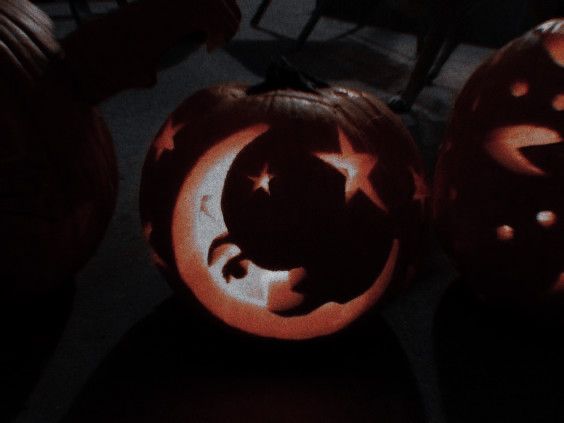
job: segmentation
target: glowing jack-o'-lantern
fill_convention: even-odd
[[[68,280],[87,261],[103,235],[114,209],[117,191],[117,167],[111,137],[101,117],[96,110],[84,102],[75,98],[62,82],[45,80],[31,95],[16,98],[0,112],[0,214],[3,222],[0,226],[0,241],[2,245],[0,259],[0,291],[3,295],[9,293],[40,293],[52,290]]]
[[[146,160],[141,187],[141,213],[146,236],[153,249],[154,261],[176,287],[187,288],[206,309],[229,325],[257,335],[287,339],[301,339],[330,334],[346,326],[374,305],[384,294],[402,286],[416,247],[427,192],[420,160],[409,134],[386,107],[371,96],[351,90],[308,85],[290,71],[291,84],[273,80],[253,88],[236,85],[221,86],[201,91],[188,99],[172,114],[154,141]]]
[[[547,22],[507,45],[482,65],[469,80],[458,98],[437,166],[434,199],[434,213],[441,233],[463,270],[472,277],[467,278],[482,297],[492,300],[514,301],[519,303],[539,300],[564,289],[564,19]]]

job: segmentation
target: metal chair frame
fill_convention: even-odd
[[[301,49],[309,37],[318,22],[321,18],[330,0],[318,0],[315,8],[306,24],[298,37],[296,44],[297,49]],[[251,21],[251,25],[256,28],[258,27],[266,11],[271,4],[272,0],[263,0],[257,9],[257,10]]]

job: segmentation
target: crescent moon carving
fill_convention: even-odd
[[[525,175],[538,176],[546,176],[545,171],[536,166],[527,159],[519,150],[525,147],[546,145],[559,143],[563,141],[558,132],[549,128],[526,124],[520,125],[503,127],[493,130],[486,139],[485,148],[489,155],[500,164],[507,169],[513,172]]]
[[[236,244],[222,243],[213,251],[209,250],[215,240],[227,231],[221,208],[221,198],[228,171],[239,153],[250,143],[269,129],[268,124],[258,124],[237,132],[218,142],[200,157],[185,179],[180,189],[172,220],[172,238],[175,261],[182,280],[206,308],[227,324],[257,335],[285,339],[304,339],[330,334],[348,325],[371,307],[384,292],[392,280],[398,259],[400,246],[398,238],[393,240],[387,259],[380,274],[363,294],[343,304],[328,302],[307,314],[289,317],[279,315],[275,311],[288,309],[302,302],[302,295],[292,290],[305,276],[306,270],[302,267],[281,271],[265,270],[246,258],[241,264],[245,269],[245,276],[231,284],[221,270],[231,258],[242,252]]]

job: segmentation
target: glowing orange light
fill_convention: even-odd
[[[564,291],[564,272],[560,273],[559,277],[556,282],[552,289],[555,291]]]
[[[400,241],[396,238],[392,243],[385,265],[370,287],[361,295],[343,304],[330,301],[307,314],[288,318],[276,313],[296,307],[304,301],[304,294],[293,290],[307,275],[305,269],[300,267],[287,270],[275,271],[262,268],[245,257],[239,246],[230,242],[221,207],[221,195],[228,172],[236,157],[244,147],[267,130],[269,126],[260,124],[247,128],[219,141],[200,157],[182,184],[173,213],[171,234],[175,261],[181,279],[205,307],[227,324],[258,335],[287,339],[305,339],[333,333],[346,326],[368,310],[383,294],[393,279],[400,251]],[[228,281],[222,271],[228,261],[238,260],[245,272]]]
[[[272,312],[289,310],[299,305],[304,301],[305,297],[304,295],[296,292],[292,289],[306,276],[306,271],[302,268],[296,268],[289,271],[284,275],[285,277],[277,280],[273,283],[269,285],[267,302],[268,310]]]
[[[555,62],[560,66],[564,66],[564,26],[561,21],[553,20],[541,25],[538,29],[547,34],[544,39],[543,42],[545,48]]]
[[[414,185],[414,193],[412,199],[413,201],[418,202],[422,205],[424,204],[429,195],[428,189],[425,181],[424,177],[416,173],[414,169],[410,167],[409,170],[412,176]]]
[[[268,164],[265,164],[262,169],[260,175],[256,176],[248,176],[249,179],[254,183],[253,188],[253,193],[260,189],[264,190],[268,194],[270,194],[270,181],[273,179],[274,175],[269,173],[268,168]]]
[[[557,216],[554,212],[550,211],[542,211],[538,213],[536,217],[537,221],[541,226],[545,228],[549,228],[553,226],[557,223]]]
[[[521,97],[527,94],[529,90],[529,85],[527,82],[523,81],[517,81],[511,85],[511,92],[513,96],[517,97]]]
[[[315,156],[332,166],[345,176],[346,180],[345,185],[345,196],[347,203],[360,191],[366,195],[375,205],[385,211],[388,211],[386,206],[383,202],[378,194],[374,189],[369,179],[370,174],[377,164],[377,159],[373,156],[369,154],[356,152],[353,148],[349,139],[340,129],[339,134],[340,153],[314,153]]]
[[[524,147],[545,145],[558,143],[563,141],[557,131],[548,128],[531,125],[517,125],[498,128],[490,133],[486,141],[485,146],[486,151],[497,161],[503,166],[509,170],[517,173],[538,176],[544,176],[545,172],[530,162],[519,150]]]
[[[172,121],[173,120],[169,119],[161,130],[160,134],[157,136],[155,144],[154,143],[156,160],[159,160],[165,151],[170,151],[174,150],[174,136],[179,128],[173,125]]]
[[[514,237],[514,230],[511,226],[507,225],[503,225],[499,227],[498,227],[496,231],[497,233],[497,238],[501,241],[509,241],[513,239]]]
[[[552,104],[553,108],[558,111],[564,111],[564,94],[560,94],[554,97]]]

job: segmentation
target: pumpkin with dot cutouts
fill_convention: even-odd
[[[437,166],[434,199],[434,214],[441,234],[473,287],[483,298],[521,303],[540,300],[564,289],[564,19],[546,22],[504,47],[478,68],[465,86],[456,103]]]
[[[176,288],[191,294],[210,312],[228,325],[256,335],[286,339],[304,339],[333,333],[346,326],[373,306],[385,294],[399,290],[405,283],[409,266],[413,261],[425,204],[426,190],[421,161],[408,133],[386,107],[372,96],[350,90],[300,83],[300,77],[290,72],[288,84],[272,81],[251,88],[240,85],[226,85],[200,91],[188,99],[170,116],[151,146],[144,168],[141,189],[141,214],[146,236],[152,248],[154,261]]]

